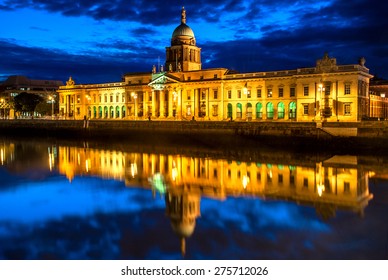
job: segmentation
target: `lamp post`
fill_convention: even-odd
[[[250,115],[248,111],[248,99],[247,101],[249,92],[248,89],[247,82],[246,82],[243,88],[243,93],[247,102],[245,108],[246,106],[246,121],[248,121],[251,116]]]
[[[137,94],[134,92],[132,92],[131,95],[134,100],[135,106],[134,112],[135,114],[135,119],[136,121],[137,113]]]
[[[174,101],[173,109],[173,113],[175,120],[176,118],[176,110],[177,112],[176,107],[177,109],[176,103],[178,95],[178,94],[175,89],[173,92],[173,103]]]
[[[324,99],[324,96],[325,88],[324,88],[322,83],[319,83],[318,87],[318,91],[320,94],[320,99],[319,97],[320,105],[319,107],[321,119],[322,120],[324,116],[323,112],[324,114],[324,104],[322,104]]]
[[[1,98],[1,100],[0,100],[2,104],[3,110],[4,108],[4,113],[3,117],[5,120],[5,112],[6,114],[5,107],[5,99]]]
[[[54,100],[53,96],[49,96],[49,99],[51,103],[51,119],[53,119],[54,111]]]

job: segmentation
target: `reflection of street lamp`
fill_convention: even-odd
[[[318,177],[317,190],[318,195],[320,198],[325,190],[325,187],[322,181],[323,177],[322,163],[318,163],[318,169],[317,173]]]
[[[135,105],[135,110],[134,111],[135,115],[135,119],[136,121],[137,113],[137,94],[134,92],[132,92],[131,95],[134,99]]]

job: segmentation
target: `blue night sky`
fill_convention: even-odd
[[[367,0],[345,1],[338,0],[320,1],[305,0],[295,1],[285,0],[271,1],[267,0],[223,1],[173,1],[97,0],[77,0],[73,1],[57,0],[0,0],[0,21],[1,25],[0,40],[0,81],[11,75],[25,75],[31,78],[65,80],[71,75],[77,83],[92,83],[120,81],[123,74],[131,72],[151,72],[152,65],[165,62],[165,47],[170,45],[170,41],[173,30],[180,24],[181,6],[185,7],[187,14],[187,24],[193,29],[198,46],[202,48],[202,68],[222,67],[244,72],[283,70],[315,66],[315,61],[323,56],[324,52],[328,52],[330,57],[336,57],[339,64],[355,64],[361,56],[366,57],[366,65],[372,74],[388,79],[388,18],[386,14],[388,2],[379,0]]]

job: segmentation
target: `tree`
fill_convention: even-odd
[[[26,113],[30,113],[33,117],[33,114],[37,105],[44,100],[44,98],[36,94],[23,92],[15,97],[14,98],[14,107],[16,112]]]

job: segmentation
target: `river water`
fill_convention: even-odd
[[[121,143],[62,142],[58,140],[18,140],[6,138],[0,140],[0,259],[73,259],[80,260],[139,259],[301,259],[388,259],[388,159],[383,157],[329,154],[309,154],[257,149],[248,151],[234,147],[227,149],[158,146],[157,144],[144,146],[139,144]]]

